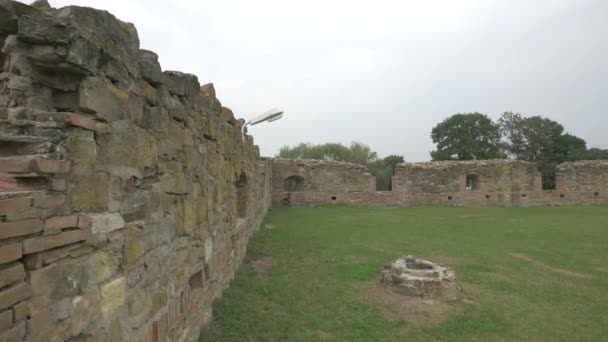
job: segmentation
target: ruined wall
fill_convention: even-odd
[[[211,301],[221,295],[245,254],[248,239],[258,227],[271,201],[271,171],[270,162],[262,160],[250,137],[241,138],[239,121],[216,99],[212,84],[200,87],[196,76],[161,70],[155,53],[139,49],[138,35],[132,24],[121,22],[107,12],[78,7],[51,9],[43,1],[35,8],[16,2],[0,0],[0,180],[0,341],[159,341],[196,340],[200,326],[210,318]]]
[[[402,164],[397,167],[393,179],[393,190],[398,197],[407,198],[407,204],[478,205],[525,205],[528,195],[541,190],[542,184],[540,175],[536,168],[535,164],[522,161],[510,160],[485,160],[483,161],[450,161]]]
[[[291,206],[298,206],[312,204],[358,204],[357,195],[375,192],[375,179],[365,167],[356,164],[330,161],[274,159],[272,163],[273,171],[272,188],[274,206],[286,205]],[[291,191],[287,190],[289,180],[293,182]]]
[[[557,190],[542,191],[542,178],[534,163],[512,160],[452,161],[417,163],[405,163],[397,166],[392,181],[392,191],[384,192],[375,191],[375,180],[366,168],[348,163],[302,160],[293,161],[285,160],[273,160],[273,205],[278,206],[284,205],[291,206],[337,204],[376,207],[422,205],[473,206],[493,205],[498,206],[517,206],[583,204],[608,204],[608,161],[586,161],[560,164],[557,174]],[[285,180],[299,176],[299,187],[290,189],[285,186]]]

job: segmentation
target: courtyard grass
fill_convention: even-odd
[[[470,208],[419,207],[387,209],[371,209],[336,207],[284,208],[270,210],[265,225],[251,240],[245,262],[221,300],[214,302],[214,320],[203,329],[200,341],[556,341],[608,341],[608,207]],[[433,324],[414,324],[407,318],[387,315],[382,305],[370,300],[367,290],[377,282],[382,266],[403,255],[410,254],[447,265],[454,269],[468,299],[455,314]],[[256,272],[251,263],[265,257],[273,265],[265,272]]]

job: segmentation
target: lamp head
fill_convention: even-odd
[[[266,121],[270,122],[275,121],[279,119],[283,116],[284,112],[282,109],[278,108],[273,108],[256,117],[250,120],[250,124],[253,125]]]

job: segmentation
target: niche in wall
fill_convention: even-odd
[[[287,192],[295,192],[302,191],[304,187],[304,178],[295,174],[284,179],[284,191]]]
[[[465,182],[466,187],[466,191],[473,191],[480,190],[481,186],[480,185],[480,180],[478,175],[472,174],[468,174],[466,177],[466,184]]]

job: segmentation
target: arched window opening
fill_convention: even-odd
[[[479,175],[470,174],[466,176],[466,191],[473,191],[480,190],[480,184]]]
[[[239,177],[236,183],[237,197],[237,218],[245,218],[247,211],[247,206],[248,186],[247,177],[243,172]]]
[[[302,191],[304,186],[304,178],[300,176],[294,175],[289,177],[285,178],[284,183],[284,191],[287,192],[295,192]]]

